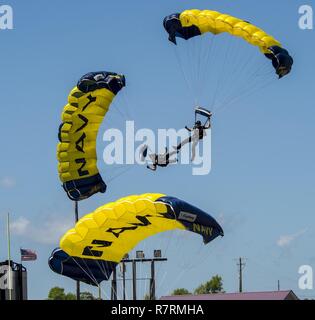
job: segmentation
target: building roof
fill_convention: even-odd
[[[259,292],[255,292],[233,293],[222,293],[212,294],[190,295],[184,295],[166,296],[162,296],[159,300],[299,300],[292,290],[285,291],[281,291]]]

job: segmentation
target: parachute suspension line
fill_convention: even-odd
[[[257,86],[250,91],[244,92],[238,96],[231,99],[222,105],[224,106],[217,111],[222,111],[228,107],[232,104],[237,102],[241,99],[243,99],[250,96],[256,92],[257,90],[261,90],[267,88],[267,87],[272,85],[272,82],[269,81],[263,84],[260,84],[260,86]]]
[[[171,243],[177,242],[179,241],[179,239],[175,237],[176,230],[170,230],[172,231],[168,231],[169,236],[167,237],[166,238],[166,242],[164,246],[163,251],[165,251],[165,256],[167,256],[167,254],[169,251]],[[162,264],[157,264],[156,267],[156,279],[161,277],[161,276],[165,278],[166,276],[166,272],[165,270],[163,276],[161,275],[162,269],[163,268]],[[173,214],[176,219],[176,215],[173,209],[170,205],[164,203],[173,213]],[[159,239],[159,248],[161,247],[162,249],[163,239]],[[163,282],[161,279],[159,286],[162,287],[163,283]]]
[[[163,247],[163,253],[164,251],[167,258],[170,249],[170,245],[175,243],[175,245],[178,249],[179,245],[179,242],[175,235],[176,235],[176,230],[171,230],[173,231],[169,231],[169,236],[167,240],[166,239],[166,244],[163,246],[162,240],[162,238],[159,242],[159,246],[162,248]],[[163,288],[164,284],[167,274],[167,272],[162,265],[163,264],[158,264],[156,268],[156,278],[159,278],[159,287]],[[161,271],[165,270],[164,271],[164,272]]]
[[[223,82],[225,68],[227,63],[229,53],[229,48],[231,45],[229,40],[228,42],[228,46],[226,46],[226,49],[224,55],[223,62],[218,80],[217,79],[216,89],[215,89],[210,109],[215,111],[215,105],[217,97],[218,94]]]
[[[91,279],[96,285],[104,294],[106,297],[107,298],[109,297],[106,294],[105,290],[102,289],[100,285],[97,281],[95,277],[94,276],[92,277],[90,276]],[[97,259],[96,261],[95,259],[96,264],[101,272],[106,278],[108,275],[105,270],[100,264]],[[84,264],[85,264],[86,268],[89,272],[92,276],[93,274],[87,264],[85,260],[83,260]],[[88,249],[89,251],[91,256],[95,257],[95,256],[90,248]]]
[[[182,61],[180,57],[179,51],[177,51],[177,46],[176,46],[173,48],[176,59],[179,67],[181,71],[183,77],[186,83],[187,87],[190,92],[192,97],[193,97],[193,90],[186,74],[185,70],[184,70]]]
[[[99,269],[106,278],[107,274],[108,273],[106,273],[104,268],[102,268],[102,267],[98,261],[99,260],[95,260],[96,263]],[[84,263],[88,271],[92,274],[93,274],[87,264],[85,260],[83,260]],[[89,247],[88,249],[89,251],[91,256],[95,257],[91,249]],[[95,277],[93,277],[97,285],[98,286],[97,282]]]
[[[207,42],[204,48],[205,48],[203,56],[201,57],[200,70],[201,75],[200,76],[200,86],[199,93],[200,97],[202,96],[207,85],[206,81],[207,75],[207,74],[211,72],[210,66],[211,66],[214,59],[210,59],[212,58],[212,52],[214,48],[215,40],[215,36],[211,34],[210,44],[209,46]],[[202,61],[204,61],[204,68],[202,68]],[[205,39],[206,41],[206,37],[204,37]]]
[[[233,60],[234,62],[233,64],[231,60],[232,68],[233,68],[231,72],[229,72],[229,77],[227,81],[225,83],[225,87],[229,88],[227,90],[231,92],[232,92],[234,87],[235,87],[235,84],[230,82],[232,82],[236,79],[236,75],[239,75],[241,70],[242,70],[242,65],[244,64],[243,60],[239,59],[241,58],[240,42],[242,41],[237,41],[235,50],[232,50],[232,48],[229,56],[233,56]],[[219,110],[218,101],[214,107],[214,111]],[[228,96],[228,93],[223,94]],[[239,82],[240,81],[236,82],[239,83]]]
[[[192,62],[191,65],[193,77],[192,82],[193,80],[194,90],[194,99],[195,105],[198,105],[199,100],[198,99],[200,98],[198,94],[199,88],[199,70],[200,58],[201,60],[200,54],[202,46],[202,41],[197,41],[196,39],[192,39],[194,40],[192,43],[192,59],[194,59],[190,61],[195,61],[195,63]]]
[[[166,248],[164,249],[166,253],[171,249],[170,244],[178,250],[180,250],[176,252],[184,251],[187,251],[187,248],[183,248],[182,244],[183,238],[190,239],[191,235],[189,234],[183,233],[183,230],[172,230],[170,235],[168,239]],[[185,268],[185,262],[183,265],[180,261],[176,261],[178,266],[182,266],[176,278],[171,281],[171,286],[169,282],[167,285],[170,288],[177,283],[177,281],[181,280],[184,275],[189,270],[186,266]],[[167,272],[162,273],[162,266],[159,266],[158,270],[157,271],[157,277],[161,277],[161,280],[159,282],[159,287],[163,287],[165,282],[167,279]],[[204,244],[200,244],[199,246],[199,250],[193,254],[194,258],[190,253],[189,257],[189,261],[195,265],[194,261],[196,261],[196,259],[194,259],[200,255],[198,254],[201,250]],[[187,256],[187,252],[180,252],[182,253],[178,255],[180,256]],[[177,236],[179,232],[181,236]],[[162,241],[160,239],[160,245]]]
[[[124,113],[119,107],[119,105],[116,100],[112,102],[112,106],[111,106],[112,108],[111,109],[122,118],[122,120],[126,121],[128,118],[127,114]]]
[[[198,250],[194,251],[194,253],[189,252],[189,259],[187,262],[186,260],[182,261],[176,261],[178,268],[180,269],[176,277],[171,279],[166,285],[168,289],[167,288],[168,291],[175,287],[178,287],[177,283],[182,280],[183,276],[188,273],[186,272],[190,270],[191,270],[197,266],[198,264],[198,257],[203,257],[206,255],[201,255],[200,253],[205,246],[201,243]],[[187,257],[187,247],[183,248],[183,242],[182,244],[183,239],[182,236],[187,239],[190,239],[191,235],[189,234],[181,234],[181,236],[179,236],[175,237],[175,232],[182,232],[179,230],[174,230],[173,236],[176,238],[175,243],[173,243],[173,247],[177,248],[177,252],[181,252],[177,255],[180,256]],[[164,284],[167,279],[166,275],[167,275],[165,271],[160,281],[160,285],[162,288]]]
[[[129,96],[130,92],[129,91],[127,95],[126,90],[122,91],[118,98],[121,97],[122,103],[125,107],[126,114],[128,119],[131,120],[135,119],[132,106],[130,102],[130,97]],[[129,98],[127,98],[128,96]]]
[[[108,184],[112,182],[119,177],[126,173],[134,167],[133,165],[127,165],[127,168],[124,170],[120,172],[118,172],[112,177],[107,180],[107,182]],[[125,167],[125,165],[123,165],[118,168],[115,168],[118,170]]]
[[[238,76],[237,81],[233,82],[238,84],[236,86],[232,83],[226,82],[227,90],[224,90],[225,94],[219,99],[215,108],[217,110],[225,109],[230,103],[230,101],[237,101],[239,97],[245,96],[247,92],[256,91],[257,84],[259,84],[259,81],[264,80],[257,76],[257,75],[261,69],[266,67],[267,63],[263,64],[258,60],[263,58],[252,53],[250,49],[246,52],[248,53],[246,57],[243,56],[239,61],[235,58],[233,61],[233,71],[230,72],[230,80],[236,80],[236,75],[240,75],[244,74],[244,78],[246,78],[246,81],[242,81]],[[240,50],[231,50],[231,56],[233,56],[232,53],[242,51]],[[256,71],[255,66],[259,66]],[[268,74],[270,75],[272,72],[271,70]],[[256,90],[251,90],[254,88]],[[254,69],[254,71],[251,70]],[[249,76],[246,75],[249,74]]]
[[[240,76],[248,63],[249,60],[242,57],[244,62],[245,59],[245,63],[242,67],[242,61],[238,61],[238,56],[233,54],[238,51],[240,50],[238,50],[233,48],[234,43],[235,43],[232,38],[230,42],[229,40],[230,45],[229,50],[230,51],[229,56],[230,65],[232,65],[235,72],[226,72],[226,77],[224,82],[225,88],[224,86],[224,90],[220,91],[222,92],[220,99],[224,99],[227,95],[228,97],[228,92],[231,91],[232,92],[235,87],[235,83],[239,84],[241,83],[240,78]],[[215,108],[218,109],[219,107],[219,99],[217,99]],[[236,48],[238,43],[240,42],[236,42]],[[235,69],[235,65],[237,66]]]
[[[172,287],[175,287],[178,282],[182,279],[185,274],[186,274],[187,270],[185,270],[181,269],[177,275],[176,277],[171,280],[171,283],[168,283],[167,286],[168,288],[167,293],[171,294]],[[163,276],[161,283],[161,286],[165,283],[166,279],[166,272]]]
[[[85,262],[86,268],[89,272],[86,271],[73,257],[71,257],[72,259],[77,265],[91,280],[95,285],[96,286],[101,290],[106,298],[108,298],[108,296],[105,291],[101,288],[100,283],[99,285],[96,279],[93,275],[93,273],[92,273],[84,260],[83,259],[84,264]]]
[[[167,242],[167,245],[165,249],[165,252],[168,253],[170,249],[170,244],[172,243],[175,248],[180,248],[180,241],[183,239],[179,239],[182,237],[176,237],[178,230],[174,230],[172,231],[171,232],[170,241]],[[160,287],[163,287],[165,282],[167,278],[167,273],[166,269],[162,274],[162,266],[159,266],[158,270],[157,271],[157,275],[161,278],[160,283]],[[181,270],[180,273],[185,272],[185,270]]]
[[[241,98],[248,96],[257,91],[261,86],[265,88],[265,84],[272,83],[271,79],[269,79],[270,76],[274,77],[272,70],[271,70],[262,76],[258,76],[261,69],[264,69],[266,66],[266,64],[258,63],[255,61],[253,61],[255,65],[259,65],[259,67],[250,74],[246,80],[247,80],[243,86],[239,82],[238,91],[237,89],[238,94],[237,95],[233,94],[226,96],[219,106],[220,110],[221,108],[225,108],[228,106],[233,102],[237,101]],[[246,64],[251,67],[250,63]],[[269,70],[269,66],[268,64],[268,68]]]

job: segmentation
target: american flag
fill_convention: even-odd
[[[21,257],[21,261],[33,261],[37,259],[37,255],[34,251],[27,249],[20,249]]]

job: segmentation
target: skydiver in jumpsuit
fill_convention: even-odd
[[[183,146],[188,143],[192,143],[192,156],[191,161],[194,161],[196,153],[196,148],[199,142],[200,141],[207,135],[206,132],[207,129],[211,128],[211,122],[210,120],[211,114],[209,118],[205,125],[202,125],[201,121],[196,121],[194,126],[191,128],[187,128],[189,127],[185,126],[186,130],[193,133],[190,136],[183,141],[176,147],[177,153],[178,153]]]
[[[150,154],[149,156],[153,164],[147,166],[147,168],[153,171],[156,171],[157,167],[167,167],[170,163],[174,163],[178,162],[178,158],[170,159],[173,155],[178,154],[182,147],[188,143],[192,143],[192,156],[191,161],[194,161],[196,153],[196,148],[198,144],[206,135],[206,130],[211,128],[211,121],[210,121],[212,114],[210,114],[207,122],[203,126],[200,120],[195,122],[195,125],[191,128],[185,127],[188,131],[193,133],[190,136],[174,147],[175,150],[169,153],[167,147],[164,154]],[[145,153],[147,150],[147,146],[145,146]]]
[[[149,156],[152,162],[152,164],[151,165],[147,165],[147,168],[153,171],[156,171],[157,167],[166,167],[171,163],[175,163],[179,160],[176,159],[178,158],[172,159],[169,158],[178,153],[178,151],[177,150],[170,152],[169,153],[167,147],[164,154],[150,154]]]

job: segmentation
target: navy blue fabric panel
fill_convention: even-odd
[[[53,271],[57,273],[71,278],[74,280],[81,281],[91,285],[95,286],[101,282],[110,278],[112,272],[117,265],[117,263],[109,261],[89,259],[85,259],[76,257],[72,257],[59,248],[56,248],[52,253],[50,257],[48,262],[49,266]]]
[[[116,95],[126,84],[125,77],[116,73],[103,71],[93,72],[88,73],[81,77],[77,84],[78,89],[85,93],[94,91],[98,89],[105,88],[111,91]]]
[[[163,23],[164,29],[168,32],[169,36],[169,40],[175,44],[176,44],[176,37],[179,37],[186,40],[196,36],[201,35],[200,29],[197,26],[193,25],[189,27],[183,27],[179,19],[180,15],[179,13],[175,13],[164,18]]]
[[[162,197],[157,200],[168,204],[172,207],[176,215],[176,219],[182,223],[188,230],[201,234],[203,238],[205,243],[207,243],[211,241],[220,235],[220,237],[224,235],[223,229],[212,216],[203,211],[196,207],[184,201],[174,197],[165,196],[167,197]],[[205,232],[210,230],[206,228],[211,228],[212,230],[211,234]]]
[[[79,179],[66,182],[62,185],[67,194],[70,199],[74,201],[78,201],[83,200],[98,192],[105,193],[107,187],[100,174],[96,174],[96,175],[86,178]]]
[[[294,62],[293,58],[290,55],[287,50],[278,46],[273,46],[268,49],[272,52],[268,54],[265,54],[267,58],[271,59],[272,60],[272,64],[280,78],[290,73]]]

